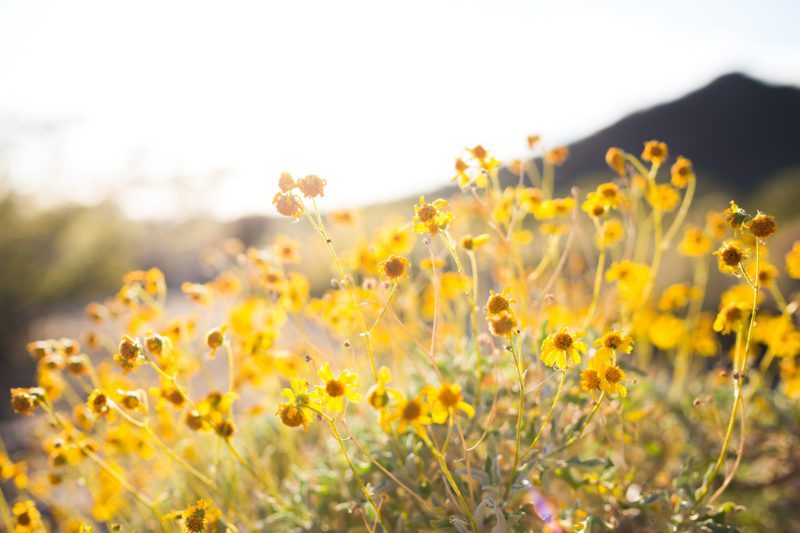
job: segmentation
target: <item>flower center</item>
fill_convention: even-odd
[[[340,381],[333,379],[326,382],[326,392],[329,396],[334,397],[339,397],[343,395],[345,391],[344,385]]]
[[[437,211],[433,206],[429,204],[424,204],[419,210],[417,214],[421,222],[426,223],[432,220],[435,216]]]
[[[440,402],[447,407],[455,407],[461,400],[461,396],[460,392],[456,392],[449,386],[443,386],[439,391],[437,397]]]
[[[587,370],[582,372],[581,376],[584,382],[587,389],[594,389],[599,388],[600,382],[600,378],[595,370]]]
[[[737,266],[741,263],[742,259],[742,254],[737,248],[733,247],[728,247],[723,250],[721,256],[725,264],[732,267]]]
[[[404,273],[405,267],[403,263],[400,259],[396,258],[391,258],[386,262],[384,266],[384,270],[386,274],[389,278],[395,278],[399,277]]]
[[[509,309],[509,304],[508,300],[504,297],[500,295],[492,295],[487,304],[487,309],[490,314],[498,314],[504,311]]]
[[[621,338],[618,334],[614,333],[610,333],[605,336],[604,340],[604,344],[607,348],[614,349],[618,348],[622,342]]]
[[[286,426],[291,427],[297,427],[303,423],[303,416],[301,411],[293,406],[290,405],[283,408],[280,413],[281,420]]]
[[[732,322],[736,321],[740,319],[742,315],[742,310],[737,306],[729,306],[725,311],[725,317],[727,322]]]
[[[402,418],[407,421],[411,421],[415,420],[421,416],[422,412],[422,407],[416,400],[412,400],[407,402],[402,411]]]
[[[388,393],[387,395],[384,391],[376,390],[370,394],[368,398],[370,403],[374,408],[379,409],[384,407],[388,404],[389,400]]]
[[[566,350],[570,348],[573,343],[573,339],[571,335],[565,332],[561,332],[556,334],[553,340],[554,346],[559,350]]]
[[[609,366],[605,371],[605,377],[606,381],[611,382],[609,383],[615,384],[620,381],[622,376],[620,370],[615,366]]]

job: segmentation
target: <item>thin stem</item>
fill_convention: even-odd
[[[399,283],[395,280],[392,284],[390,291],[385,303],[378,315],[376,319],[368,331],[372,332],[377,325],[379,324],[387,310],[396,292]]]
[[[482,357],[478,335],[477,310],[478,290],[478,275],[477,262],[474,251],[471,250],[467,252],[470,262],[472,278],[472,297],[470,303],[470,316],[471,326],[473,330],[473,340],[476,359],[476,373],[477,379],[476,383],[475,400],[476,408],[480,410],[480,401],[483,377],[483,366]]]
[[[348,465],[359,487],[372,506],[376,514],[378,519],[385,531],[391,531],[384,521],[379,507],[358,473],[350,458],[349,454],[336,425],[334,420],[326,417],[331,431],[339,444]]]
[[[753,290],[752,308],[743,352],[740,356],[737,344],[734,367],[736,371],[734,375],[734,400],[728,425],[720,453],[711,472],[705,477],[704,482],[699,490],[692,509],[696,509],[707,495],[716,477],[724,462],[735,424],[736,414],[742,400],[742,388],[744,381],[744,376],[747,365],[748,355],[757,309],[757,300],[759,292],[759,279],[756,275]],[[756,272],[758,272],[760,259],[759,254],[759,239],[755,240],[755,262]],[[735,464],[733,470],[728,476],[732,479],[739,464]],[[736,336],[741,338],[741,326]]]
[[[277,502],[282,506],[286,506],[286,505],[282,498],[268,482],[260,476],[260,475],[248,460],[238,451],[229,438],[223,438],[222,439],[226,444],[234,457],[237,461],[242,466],[266,489],[268,494]]]
[[[115,470],[99,456],[92,451],[85,443],[76,438],[76,442],[81,451],[106,473],[114,479],[117,483],[150,511],[156,518],[162,531],[166,531],[163,520],[156,507],[155,502],[138,490],[121,474]],[[42,400],[39,404],[62,430],[69,436],[74,438],[72,428],[65,423],[58,414],[46,400]]]
[[[669,248],[671,242],[684,220],[687,214],[693,198],[696,187],[696,179],[691,179],[688,184],[679,212],[677,213],[663,239],[662,246],[665,249]]]
[[[650,170],[647,175],[649,190],[653,198],[651,205],[654,224],[653,258],[650,267],[650,274],[646,285],[642,294],[641,303],[646,303],[649,299],[655,284],[655,279],[659,271],[663,250],[662,244],[663,240],[662,218],[663,214],[657,202],[657,196],[656,177],[660,164],[653,163]]]
[[[582,425],[578,432],[574,434],[568,439],[566,443],[546,455],[548,456],[553,455],[571,446],[580,439],[588,426],[599,409],[606,395],[605,391],[603,391],[598,399],[589,415]]]
[[[550,422],[554,413],[555,408],[559,400],[565,381],[566,371],[561,370],[561,378],[549,411],[545,419],[536,435],[526,450],[525,454],[529,453],[534,447]]]
[[[352,442],[364,456],[368,459],[382,472],[415,499],[421,506],[426,507],[430,504],[411,488],[390,471],[383,466],[377,459],[357,441],[344,420],[342,418],[341,422],[344,429],[348,436],[348,440]]]
[[[524,379],[521,368],[521,352],[518,356],[514,342],[519,340],[519,335],[512,335],[510,349],[512,353],[518,380],[519,390],[519,402],[515,438],[514,459],[508,484],[504,492],[503,500],[507,499],[516,477],[516,473],[519,461],[522,426],[525,404],[525,394]]]
[[[428,437],[424,430],[420,435],[423,441],[431,451],[438,461],[445,477],[456,496],[459,502],[467,516],[472,528],[474,532],[480,531],[468,504],[465,499],[449,469],[446,463],[446,459],[433,444]]]
[[[594,316],[598,303],[606,256],[606,246],[603,246],[600,251],[594,283],[593,287],[592,300],[584,322],[583,329],[585,330],[591,322]]]
[[[434,253],[430,241],[426,241],[431,261],[434,305],[430,348],[426,354],[438,377],[441,383],[445,381],[436,361],[434,356],[436,343],[436,336],[438,323],[439,291],[439,285],[436,270]]]
[[[690,367],[693,354],[692,337],[697,328],[706,292],[708,277],[708,259],[704,255],[696,258],[695,263],[693,287],[699,290],[700,294],[690,302],[687,312],[685,333],[683,341],[676,357],[676,366],[671,387],[671,395],[676,396],[681,392],[681,386],[685,381]]]
[[[371,337],[365,321],[360,307],[357,302],[352,286],[346,274],[339,258],[332,246],[332,242],[327,233],[323,224],[315,199],[311,199],[317,219],[315,223],[306,209],[305,211],[313,226],[323,238],[327,248],[333,260],[338,273],[348,295],[361,327],[374,379],[377,384],[378,381],[378,372],[375,360]]]
[[[228,364],[228,392],[232,393],[234,391],[235,383],[234,365],[235,361],[233,351],[229,340],[225,338],[224,345],[227,356]]]

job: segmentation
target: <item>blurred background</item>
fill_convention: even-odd
[[[694,161],[699,176],[700,204],[722,208],[732,197],[776,215],[783,225],[775,245],[779,252],[800,235],[800,34],[800,2],[678,1],[649,5],[639,2],[408,1],[390,6],[374,2],[130,2],[0,1],[0,387],[31,385],[33,364],[23,348],[28,339],[80,333],[85,303],[112,294],[127,269],[161,267],[172,287],[184,280],[203,281],[210,275],[199,260],[204,249],[235,237],[248,246],[268,243],[289,224],[273,219],[272,197],[281,170],[299,177],[312,172],[328,180],[324,209],[363,207],[375,218],[387,216],[387,203],[409,218],[411,203],[397,201],[450,187],[454,160],[465,147],[481,143],[502,160],[530,158],[525,136],[540,133],[548,146],[570,145],[571,157],[556,176],[558,188],[611,177],[602,157],[612,144],[638,154],[642,141],[655,137]]]

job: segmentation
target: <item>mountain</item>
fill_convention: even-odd
[[[789,86],[773,86],[740,73],[731,73],[718,78],[707,85],[676,100],[634,113],[603,129],[570,145],[570,158],[557,172],[560,187],[566,187],[581,177],[609,172],[603,159],[609,146],[616,146],[637,155],[641,153],[643,141],[657,139],[667,143],[672,157],[680,154],[691,159],[702,182],[723,185],[732,192],[752,192],[757,185],[787,169],[800,168],[800,89]]]

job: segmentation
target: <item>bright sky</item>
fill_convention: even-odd
[[[325,206],[340,207],[421,192],[448,182],[454,159],[464,146],[482,143],[502,159],[524,156],[526,134],[539,132],[553,145],[579,138],[633,110],[680,96],[725,72],[742,70],[772,82],[800,84],[800,2],[699,1],[639,2],[406,1],[150,2],[0,0],[0,164],[7,165],[13,186],[50,202],[69,200],[95,202],[113,193],[133,216],[179,217],[200,208],[226,218],[273,211],[270,204],[280,170],[299,176],[312,172],[329,180]]]

